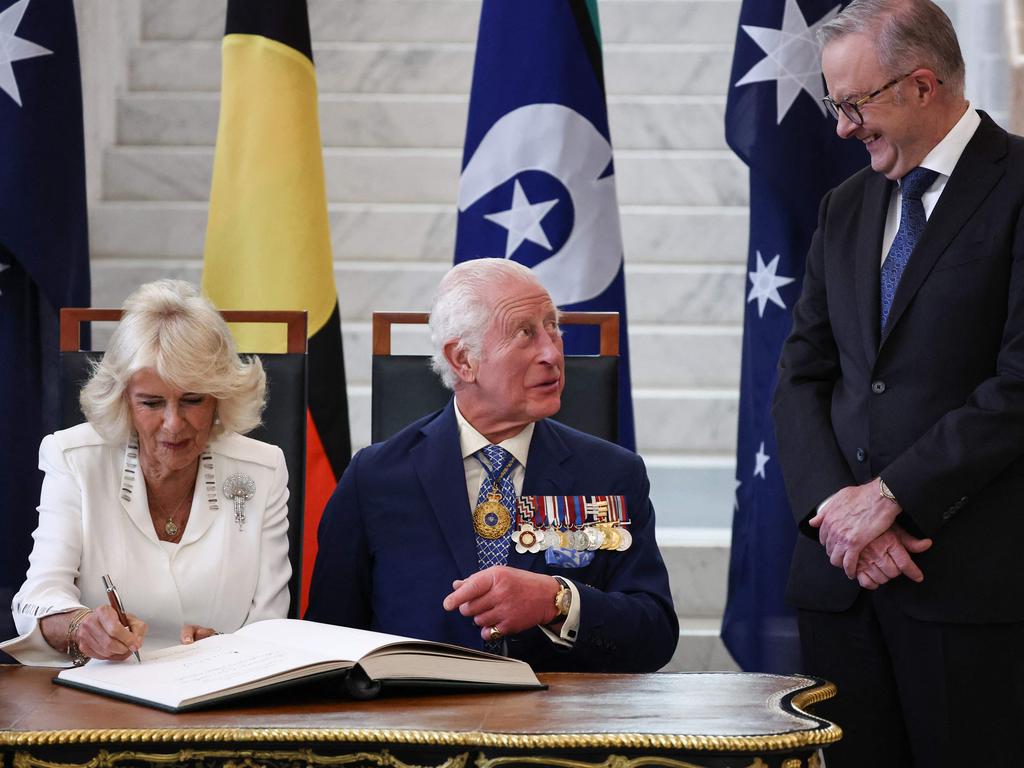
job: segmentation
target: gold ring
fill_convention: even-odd
[[[489,642],[497,642],[503,637],[502,633],[497,626],[491,626],[489,629]]]

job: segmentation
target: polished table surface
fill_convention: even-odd
[[[0,665],[0,748],[61,744],[171,742],[175,744],[327,742],[426,745],[495,749],[612,750],[628,753],[727,753],[752,755],[794,749],[809,753],[842,737],[838,727],[804,711],[836,692],[831,684],[805,677],[728,673],[654,674],[648,675],[540,674],[548,690],[520,692],[388,694],[371,701],[357,701],[338,694],[339,688],[313,683],[197,712],[174,714],[51,684],[56,670]]]

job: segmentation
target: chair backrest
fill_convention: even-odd
[[[445,406],[452,394],[430,368],[430,358],[426,355],[392,355],[391,350],[391,329],[394,325],[427,324],[428,312],[374,312],[372,322],[372,346],[371,438],[374,443],[386,439],[413,421]],[[616,312],[565,312],[560,315],[561,325],[597,325],[599,332],[599,354],[565,356],[565,381],[561,409],[554,418],[567,425],[613,442],[618,439],[618,366],[619,318]]]
[[[221,311],[225,320],[234,323],[277,323],[286,325],[287,341],[285,353],[258,353],[267,377],[267,406],[263,414],[263,423],[249,434],[253,438],[277,445],[283,450],[289,475],[289,556],[292,572],[289,588],[291,598],[289,616],[299,617],[302,552],[302,531],[305,501],[306,427],[306,362],[307,319],[305,311]],[[81,323],[95,321],[118,321],[122,314],[120,309],[64,308],[60,311],[61,427],[66,428],[85,421],[79,403],[79,392],[90,373],[92,362],[102,357],[103,351],[81,350]]]

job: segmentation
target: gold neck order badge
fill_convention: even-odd
[[[514,466],[515,461],[511,460],[497,477],[492,480],[492,485],[486,500],[478,504],[473,511],[473,526],[476,533],[483,538],[491,540],[500,538],[508,532],[512,524],[512,515],[510,510],[502,503],[499,488],[502,480]]]

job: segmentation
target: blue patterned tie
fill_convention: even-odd
[[[509,452],[497,445],[487,445],[474,455],[484,468],[487,476],[481,484],[477,502],[478,505],[486,501],[497,479],[502,504],[515,516],[516,493],[512,478],[515,469],[516,459]],[[511,527],[504,535],[496,539],[489,539],[476,535],[479,569],[482,570],[495,565],[504,565],[507,561],[511,532]],[[482,453],[486,460],[480,458]],[[503,473],[507,466],[509,471]]]
[[[920,167],[916,167],[899,180],[902,204],[898,230],[881,270],[880,280],[881,292],[881,318],[880,329],[884,331],[900,279],[904,270],[926,224],[926,217],[921,197],[939,175],[936,171]]]

